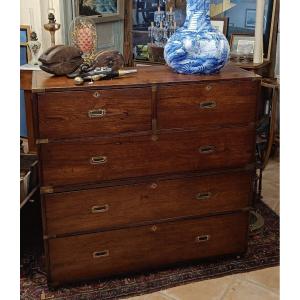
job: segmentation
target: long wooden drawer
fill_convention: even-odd
[[[181,221],[171,222],[91,234],[52,239],[48,241],[50,260],[50,280],[53,284],[99,277],[105,277],[118,274],[154,268],[164,265],[207,257],[244,252],[247,247],[248,212],[243,212],[225,215]]]
[[[125,89],[97,90],[71,92],[56,92],[43,94],[39,95],[38,102],[39,128],[39,138],[55,139],[79,137],[85,137],[124,132],[137,131],[146,131],[151,129],[151,88],[127,88]]]
[[[243,123],[254,122],[256,118],[256,97],[258,90],[258,82],[248,81],[224,81],[224,82],[201,84],[177,85],[175,91],[173,86],[162,86],[159,88],[158,107],[158,127],[162,129],[168,128],[197,127],[205,125],[236,124]]]
[[[102,188],[73,192],[50,194],[44,196],[44,204],[46,219],[46,234],[50,236],[96,230],[100,228],[108,228],[157,220],[188,216],[198,216],[206,214],[238,210],[250,205],[252,172],[240,172],[235,173],[168,180],[163,180],[140,184]]]
[[[218,169],[228,167],[239,167],[252,162],[254,157],[254,129],[249,127],[237,127],[235,128],[226,128],[216,131],[192,131],[165,133],[158,135],[158,139],[153,140],[151,136],[121,137],[113,139],[102,139],[79,142],[50,143],[41,145],[40,157],[42,164],[42,186],[60,186],[64,185],[94,183],[105,180],[161,174],[176,172],[195,171],[202,171],[210,169]]]

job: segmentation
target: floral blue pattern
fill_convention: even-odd
[[[225,36],[216,29],[212,27],[209,14],[210,10],[210,0],[187,0],[187,4],[186,19],[182,27],[176,30],[176,31],[170,38],[165,46],[164,55],[167,64],[178,73],[189,74],[210,74],[218,72],[227,63],[229,56],[229,45]]]

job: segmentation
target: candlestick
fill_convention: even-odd
[[[54,8],[53,4],[53,0],[49,0],[48,2],[48,6],[49,10]]]
[[[48,16],[49,23],[45,24],[44,23],[44,28],[48,31],[50,32],[51,40],[51,46],[55,46],[55,32],[60,29],[60,24],[56,23],[55,17],[53,13],[49,13]]]
[[[256,17],[255,36],[255,43],[253,61],[255,63],[262,63],[263,61],[263,22],[264,14],[265,0],[257,0],[256,9]]]
[[[29,10],[30,27],[31,31],[34,31],[35,29],[35,25],[33,13],[33,8],[32,8],[27,9]]]

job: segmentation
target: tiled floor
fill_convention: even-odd
[[[223,277],[216,279],[202,281],[173,288],[150,294],[129,298],[127,300],[268,300],[279,299],[279,267],[274,267],[256,271]],[[279,159],[271,159],[263,173],[263,187],[262,194],[265,202],[274,210],[279,213]]]

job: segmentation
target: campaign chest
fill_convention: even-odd
[[[207,76],[181,75],[175,73],[165,66],[138,67],[138,73],[124,78],[96,82],[91,85],[75,86],[72,80],[64,77],[54,77],[41,71],[33,74],[33,89],[34,125],[40,163],[40,174],[43,222],[48,278],[51,285],[153,269],[161,266],[222,255],[244,253],[247,247],[248,212],[252,199],[255,170],[255,128],[260,80],[258,76],[233,66],[227,66],[218,74]]]

